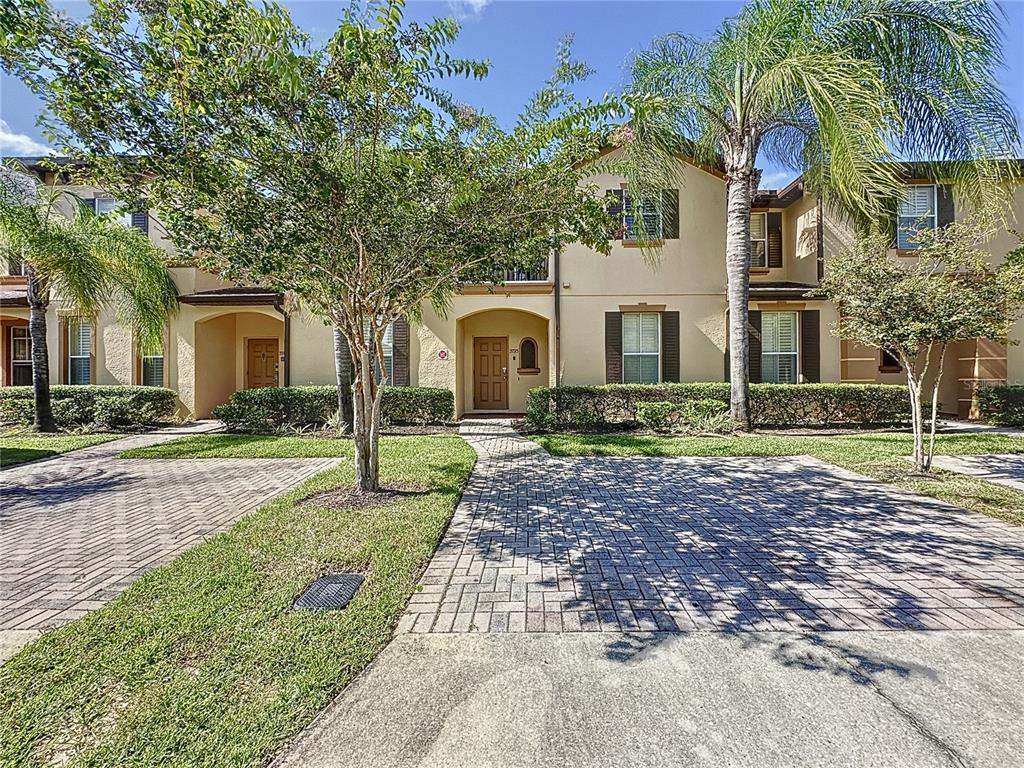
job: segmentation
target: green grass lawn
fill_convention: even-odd
[[[233,527],[138,580],[115,601],[79,620],[44,635],[0,668],[0,765],[39,766],[260,766],[303,726],[384,647],[404,606],[445,527],[476,456],[468,444],[454,436],[381,439],[381,482],[421,484],[430,492],[405,496],[386,506],[339,511],[297,503],[303,496],[353,482],[352,462],[345,462],[243,519]],[[292,612],[289,606],[306,585],[326,569],[363,571],[367,580],[344,612]],[[263,455],[296,455],[297,448],[287,439],[255,441]],[[243,444],[212,434],[202,442],[235,451]],[[346,456],[348,441],[335,441],[333,451]],[[320,442],[302,441],[302,446],[315,451]]]
[[[179,459],[188,458],[309,458],[338,457],[352,455],[352,443],[351,439],[313,438],[215,433],[189,436],[158,445],[125,451],[120,454],[120,458]]]
[[[60,433],[49,435],[37,433],[21,428],[0,431],[0,467],[8,466],[48,457],[110,441],[125,436],[117,434],[66,434]]]
[[[555,456],[773,456],[808,455],[923,495],[929,496],[1024,526],[1024,493],[968,476],[935,470],[933,478],[919,478],[911,474],[912,465],[904,458],[912,453],[912,437],[906,434],[880,433],[805,437],[763,434],[734,437],[668,437],[622,434],[558,434],[533,436],[533,439]],[[1024,453],[1024,438],[1005,435],[977,433],[939,436],[936,451],[941,454]]]

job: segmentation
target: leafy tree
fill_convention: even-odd
[[[838,304],[841,318],[836,333],[843,338],[884,350],[898,358],[907,375],[914,436],[913,460],[919,472],[929,471],[934,450],[939,389],[950,344],[982,338],[1007,345],[1011,327],[1024,309],[1024,246],[1013,251],[997,266],[990,265],[991,256],[984,246],[998,230],[999,217],[983,210],[939,230],[925,230],[916,234],[917,248],[913,258],[893,258],[889,253],[890,239],[880,234],[866,236],[833,260],[818,292]],[[930,402],[930,430],[926,447],[924,435],[924,410]],[[925,382],[930,379],[930,401],[925,397]]]
[[[764,160],[802,172],[806,188],[864,225],[892,221],[901,178],[894,158],[926,161],[924,170],[940,168],[962,197],[976,202],[1002,191],[992,181],[1007,168],[987,162],[987,158],[1011,156],[1018,137],[1016,121],[996,81],[995,70],[1001,62],[1000,12],[997,5],[979,0],[924,2],[917,0],[756,0],[705,40],[675,33],[659,39],[634,59],[632,91],[659,95],[658,109],[640,110],[619,138],[633,194],[638,197],[673,181],[671,161],[680,155],[723,171],[727,186],[727,233],[725,257],[728,279],[731,414],[738,429],[749,429],[748,305],[750,264],[749,212]]]
[[[438,82],[446,76],[485,77],[487,63],[451,57],[447,50],[459,32],[455,21],[442,18],[424,26],[403,23],[403,0],[389,0],[345,13],[335,34],[321,47],[313,46],[280,6],[235,0],[95,1],[92,17],[79,24],[56,14],[41,0],[29,0],[5,11],[5,25],[13,31],[4,49],[4,63],[40,93],[61,123],[52,126],[55,136],[102,168],[104,177],[125,185],[145,176],[150,197],[162,202],[162,217],[177,246],[224,276],[293,292],[346,341],[351,359],[357,482],[364,491],[378,485],[377,441],[384,370],[382,335],[400,316],[417,320],[424,301],[443,312],[464,281],[500,281],[506,269],[532,265],[566,243],[580,241],[606,253],[608,217],[597,191],[581,185],[582,164],[599,150],[603,122],[618,113],[614,102],[576,103],[570,86],[588,73],[562,46],[554,76],[528,105],[511,131],[502,131],[492,119],[454,101]]]
[[[159,348],[165,323],[177,308],[177,292],[165,263],[164,254],[138,229],[123,226],[110,217],[97,215],[74,194],[51,185],[38,184],[24,172],[7,167],[0,169],[0,253],[22,262],[27,281],[27,296],[30,308],[30,330],[36,430],[51,433],[57,431],[51,410],[46,321],[46,312],[54,295],[60,299],[62,306],[85,316],[94,316],[105,305],[113,305],[119,321],[132,328],[142,349]]]

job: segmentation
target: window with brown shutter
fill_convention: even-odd
[[[661,313],[662,373],[662,382],[680,382],[680,313],[676,311],[666,311]]]
[[[820,324],[820,310],[806,310],[801,312],[800,346],[802,382],[807,383],[820,383],[821,379]]]

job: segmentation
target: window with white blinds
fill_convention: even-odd
[[[767,213],[750,213],[750,222],[751,266],[755,268],[767,268]]]
[[[385,371],[387,383],[393,383],[393,324],[389,324],[385,329],[382,339],[382,347],[384,358]],[[369,337],[370,331],[370,321],[368,317],[364,322],[363,330],[365,335]],[[377,361],[373,361],[375,374],[380,377]]]
[[[622,320],[623,377],[623,383],[658,383],[660,379],[660,313],[623,313]]]
[[[769,383],[797,383],[798,379],[798,312],[761,312],[762,359],[762,381]]]
[[[937,189],[935,185],[914,185],[906,188],[898,205],[898,224],[897,247],[901,249],[913,249],[920,246],[913,241],[915,233],[921,230],[935,229],[937,225]]]
[[[68,383],[84,385],[91,383],[92,326],[89,320],[85,318],[76,317],[67,319],[68,348]]]
[[[114,198],[106,197],[99,197],[95,199],[95,210],[97,215],[108,216],[118,223],[129,228],[132,224],[132,219],[131,212],[124,210],[122,203]]]

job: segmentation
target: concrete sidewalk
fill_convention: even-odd
[[[998,632],[835,632],[807,635],[784,633],[537,634],[401,635],[360,675],[276,763],[277,768],[352,768],[359,766],[478,768],[745,766],[792,768],[796,766],[1020,766],[1024,760],[1024,631]]]

